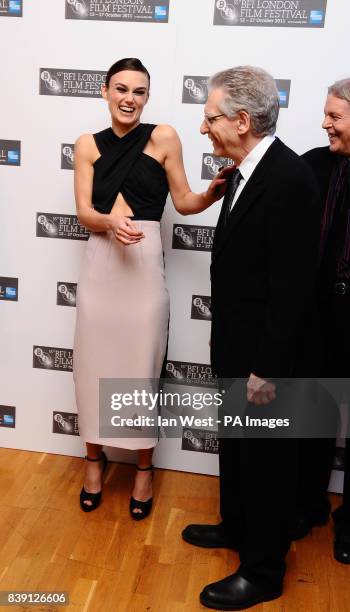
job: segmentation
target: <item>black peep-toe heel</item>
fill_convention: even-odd
[[[81,509],[85,512],[90,512],[96,509],[99,505],[101,501],[102,494],[102,490],[96,493],[91,493],[87,492],[83,485],[80,495],[80,503]],[[107,467],[107,458],[104,452],[102,450],[100,457],[94,459],[87,456],[85,456],[85,460],[92,462],[102,461],[103,463],[102,465],[101,478]],[[92,503],[90,504],[84,503],[88,501]]]
[[[153,497],[145,501],[136,500],[133,496],[131,496],[129,510],[130,508],[130,513],[132,518],[137,521],[145,519],[149,515],[151,511],[153,501]],[[153,479],[153,465],[150,466],[145,468],[143,468],[136,466],[137,471],[152,471],[152,481]],[[135,508],[141,511],[139,512],[134,512]]]

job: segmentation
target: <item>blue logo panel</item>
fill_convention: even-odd
[[[12,406],[8,406],[0,405],[0,427],[15,428],[16,414],[16,408]]]
[[[310,12],[310,24],[315,24],[317,25],[322,24],[324,15],[323,11],[319,10],[313,10],[311,11]]]
[[[167,18],[167,6],[155,6],[155,14],[154,12],[155,19],[160,20],[166,20]]]
[[[8,12],[11,14],[16,14],[20,15],[22,10],[22,4],[21,0],[9,0],[9,5]]]
[[[7,298],[12,299],[16,299],[17,295],[17,289],[14,287],[6,287],[5,293],[6,297]]]
[[[18,164],[19,162],[19,151],[17,150],[8,150],[8,154],[7,157],[8,157],[7,161],[10,163],[14,164]]]
[[[0,277],[0,300],[18,301],[18,278],[6,277]]]
[[[287,104],[288,95],[286,91],[280,90],[279,89],[278,95],[279,93],[279,98],[281,106],[283,106]]]

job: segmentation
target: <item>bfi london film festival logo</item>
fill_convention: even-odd
[[[218,454],[219,448],[219,442],[217,432],[206,431],[206,430],[190,428],[186,427],[187,428],[183,428],[182,443],[182,450],[214,454]]]
[[[12,406],[8,406],[0,405],[0,427],[13,428],[15,428],[16,422],[16,408]]]
[[[81,70],[75,69],[40,68],[39,73],[39,95],[76,97],[101,98],[101,88],[105,81],[106,75],[106,71]]]
[[[53,411],[53,425],[52,432],[54,433],[79,436],[78,421],[78,415],[75,413]]]
[[[207,100],[208,94],[208,90],[207,86],[209,77],[205,76],[186,76],[186,74],[183,78],[183,82],[182,103],[193,104],[205,104]]]
[[[215,227],[209,226],[201,226],[182,224],[173,224],[173,234],[172,247],[173,249],[188,250],[211,252],[215,230]]]
[[[134,22],[140,22],[167,23],[169,16],[169,4],[170,0],[112,0],[108,1],[94,0],[66,0],[66,10],[65,15],[66,19],[95,20]]]
[[[74,169],[74,144],[65,143],[61,143],[61,169],[65,169],[72,170]]]
[[[8,277],[0,277],[0,300],[13,301],[18,301],[18,278]]]
[[[0,140],[0,165],[20,166],[21,160],[21,142],[16,140]]]
[[[42,213],[38,212],[36,218],[36,236],[39,237],[76,240],[88,240],[90,234],[86,227],[80,224],[76,215],[64,215],[48,213]]]
[[[72,372],[73,370],[73,349],[42,346],[33,346],[33,368],[40,369],[57,370],[55,371]]]
[[[77,283],[59,282],[57,284],[57,297],[56,304],[62,306],[76,307],[76,301]]]
[[[17,17],[23,17],[23,5],[22,0],[0,0],[0,16]]]
[[[201,76],[183,76],[183,83],[182,102],[188,104],[205,104],[207,100],[208,94],[207,84],[209,80],[209,77]],[[290,87],[291,81],[284,79],[276,79],[275,81],[279,92],[280,104],[281,108],[288,108]]]
[[[211,387],[215,386],[212,370],[210,365],[197,363],[174,361],[167,361],[166,366],[166,372],[167,382],[178,384],[188,384],[198,386],[202,386]]]
[[[192,295],[191,312],[191,319],[210,321],[211,319],[211,296],[206,296]]]
[[[205,180],[211,180],[218,174],[220,170],[226,167],[234,164],[233,160],[225,157],[216,156],[211,153],[204,153],[202,159],[202,167],[201,178]]]
[[[325,20],[327,4],[327,0],[214,0],[214,25],[238,26],[283,27],[290,27],[323,28],[325,24]]]

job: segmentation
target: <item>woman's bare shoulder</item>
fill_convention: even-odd
[[[95,143],[93,135],[88,133],[85,133],[80,135],[77,139],[75,143],[75,147],[85,148],[92,147]]]
[[[180,140],[175,129],[171,125],[165,124],[161,124],[156,126],[156,127],[152,133],[152,140],[157,144],[164,144],[168,142],[174,143]]]
[[[96,157],[96,151],[98,156],[98,151],[96,145],[93,135],[88,133],[86,133],[79,136],[74,145],[75,149],[75,156],[79,156],[83,158],[87,159],[91,161],[95,161]]]

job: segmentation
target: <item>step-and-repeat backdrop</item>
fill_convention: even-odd
[[[346,0],[153,0],[0,0],[1,84],[0,139],[0,360],[0,437],[2,446],[81,456],[85,451],[79,438],[72,375],[76,290],[80,264],[89,234],[76,220],[73,188],[74,141],[82,133],[100,131],[109,125],[108,111],[100,93],[108,66],[123,57],[139,57],[152,73],[151,96],[143,118],[146,122],[171,124],[177,129],[183,144],[185,165],[193,191],[204,191],[219,167],[231,161],[213,156],[210,141],[198,133],[207,94],[207,78],[216,71],[241,64],[260,65],[269,71],[277,81],[281,103],[278,136],[299,153],[328,142],[321,128],[327,85],[348,75],[350,3]],[[171,301],[171,313],[167,370],[174,379],[206,385],[212,376],[209,361],[210,297],[209,268],[213,234],[219,210],[218,203],[198,216],[180,217],[169,198],[162,224],[167,280]],[[156,450],[156,466],[213,474],[217,474],[217,440],[215,434],[187,427],[180,439],[162,440]],[[341,488],[341,447],[331,488]],[[127,461],[135,459],[131,453],[113,451],[110,456]]]

